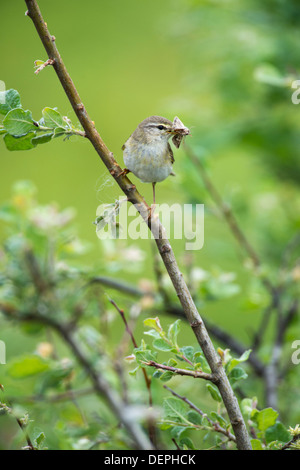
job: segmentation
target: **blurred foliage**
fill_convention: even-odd
[[[242,147],[257,160],[257,164],[267,165],[267,169],[282,180],[287,180],[299,185],[300,173],[299,159],[296,150],[299,146],[299,124],[298,111],[291,101],[291,85],[299,73],[298,62],[300,45],[296,32],[299,26],[300,7],[297,1],[270,1],[262,3],[256,0],[241,2],[230,0],[225,2],[196,0],[186,2],[186,10],[181,23],[175,22],[171,32],[175,46],[183,48],[185,53],[182,65],[185,69],[185,102],[187,115],[192,115],[198,124],[196,137],[200,144],[212,153],[223,154],[230,150]],[[182,8],[182,2],[177,2],[178,8]],[[177,104],[174,99],[173,108]]]
[[[1,365],[1,388],[0,412],[10,417],[10,426],[25,419],[24,429],[13,432],[8,444],[13,448],[24,445],[25,436],[32,436],[31,444],[34,448],[87,449],[129,449],[132,444],[124,432],[115,427],[114,419],[104,403],[99,402],[90,386],[88,378],[64,343],[50,327],[53,321],[75,330],[76,342],[82,346],[93,367],[107,379],[109,384],[136,406],[135,418],[143,422],[146,418],[146,388],[140,370],[145,367],[152,377],[152,392],[160,430],[159,442],[166,449],[174,438],[180,449],[215,448],[232,448],[232,432],[217,388],[211,383],[190,389],[189,382],[193,377],[178,380],[176,369],[184,367],[190,373],[209,373],[210,369],[203,354],[192,338],[187,346],[178,345],[182,329],[181,320],[174,321],[165,331],[158,317],[145,319],[144,326],[151,329],[143,333],[152,339],[150,347],[143,338],[141,346],[133,350],[128,332],[120,333],[119,318],[111,308],[106,286],[98,282],[99,276],[124,270],[123,261],[128,264],[126,249],[122,244],[123,240],[115,240],[106,252],[106,260],[101,270],[81,265],[82,254],[90,247],[79,239],[73,226],[73,210],[59,210],[56,204],[44,206],[37,203],[35,186],[23,180],[15,185],[11,200],[0,208],[0,218],[5,224],[7,234],[0,255],[0,309],[6,320],[13,322],[23,335],[32,338],[32,348],[11,356],[7,363]],[[277,449],[287,444],[291,439],[290,431],[278,420],[278,412],[270,408],[258,410],[256,397],[244,399],[241,403],[249,428],[255,437],[253,444],[256,449]],[[224,299],[236,295],[233,273],[208,273],[197,268],[186,273],[196,300],[202,305],[220,298]],[[140,287],[145,294],[136,302],[121,300],[128,306],[129,322],[133,331],[141,313],[165,309],[149,278],[141,278]],[[245,351],[239,358],[233,357],[229,349],[223,350],[219,347],[218,352],[233,388],[248,380],[247,389],[251,394],[256,390],[255,378],[248,379],[248,374],[240,364],[247,361],[251,351]],[[171,398],[165,397],[159,382],[165,383],[173,381],[177,390],[183,390],[189,400],[197,400],[193,408],[178,394]],[[160,292],[169,302],[174,294],[166,275],[158,279]],[[139,271],[143,265],[143,253],[132,247],[129,258]],[[163,355],[162,363],[170,370],[154,369],[150,361],[157,361],[158,353]],[[50,322],[46,328],[42,323],[30,318],[36,312],[43,319],[49,318]],[[295,374],[289,374],[287,382],[290,392]],[[138,365],[131,371],[133,359]]]

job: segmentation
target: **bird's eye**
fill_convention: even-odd
[[[166,127],[162,125],[158,125],[157,127],[159,130],[163,130],[167,128]]]

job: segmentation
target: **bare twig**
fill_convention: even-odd
[[[50,65],[53,65],[54,64],[54,60],[53,59],[49,59],[43,63],[36,69],[34,73],[37,75],[39,73],[46,67]]]
[[[126,330],[130,337],[134,348],[138,348],[138,346],[132,331],[130,329],[125,316],[124,311],[124,310],[119,308],[115,301],[113,299],[109,298],[110,303],[112,304],[119,313],[125,326]],[[152,406],[152,402],[151,385],[151,380],[148,376],[146,371],[144,367],[142,370],[147,388],[148,389],[149,399],[149,405]]]
[[[130,337],[131,340],[134,347],[134,348],[138,348],[138,346],[132,331],[130,327],[129,326],[124,313],[124,310],[119,308],[115,301],[113,299],[109,298],[110,303],[112,304],[119,313],[125,326],[127,332]],[[151,377],[150,379],[145,368],[142,368],[141,367],[145,382],[148,392],[149,406],[151,407],[153,406],[153,402],[151,388]],[[149,433],[149,437],[152,443],[155,445],[156,440],[156,436],[155,427],[152,421],[151,420],[148,427]]]
[[[36,0],[25,0],[28,10],[28,15],[32,20],[47,53],[49,58],[54,60],[53,67],[85,132],[86,136],[90,141],[106,167],[128,199],[136,208],[154,235],[157,247],[170,277],[185,314],[194,332],[198,342],[201,347],[214,376],[218,378],[216,382],[225,405],[237,439],[237,447],[241,450],[247,450],[251,449],[250,439],[237,401],[218,355],[209,336],[177,264],[172,248],[166,236],[166,232],[157,217],[149,217],[149,208],[144,199],[122,170],[98,133],[93,122],[88,115],[78,93],[55,44],[55,40],[49,32],[47,25],[42,16]]]
[[[193,377],[194,378],[200,378],[206,380],[208,380],[214,382],[214,378],[213,374],[206,373],[201,371],[196,371],[169,366],[162,364],[156,362],[152,360],[144,363],[146,366],[150,366],[161,370],[169,371],[177,375]]]
[[[141,297],[145,295],[150,296],[151,296],[151,293],[147,291],[144,291],[123,281],[116,280],[108,277],[102,276],[95,276],[88,281],[88,285],[97,284],[99,284],[113,289],[131,296],[137,297]]]

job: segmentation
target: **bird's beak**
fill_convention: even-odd
[[[188,128],[184,127],[175,127],[171,129],[168,132],[173,135],[178,135],[183,136],[188,135],[190,134],[190,130]]]

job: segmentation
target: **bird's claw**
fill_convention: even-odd
[[[124,168],[121,173],[120,172],[118,176],[120,177],[121,176],[126,176],[129,172],[130,174],[130,170],[126,168]]]

